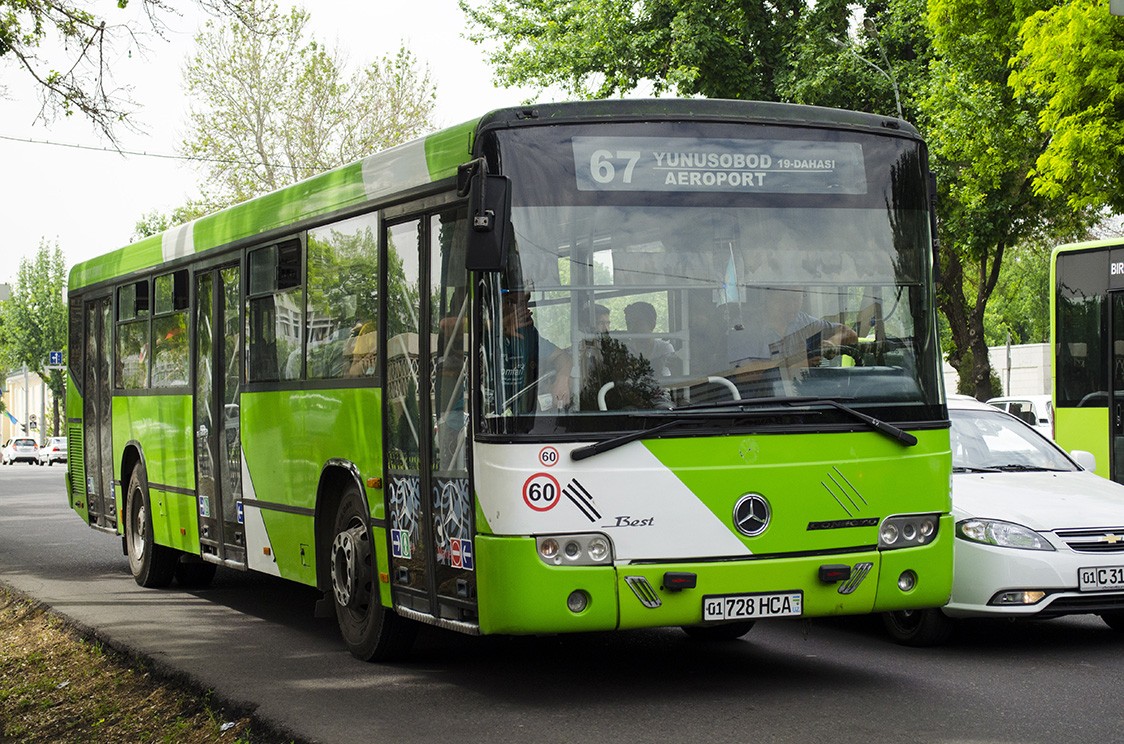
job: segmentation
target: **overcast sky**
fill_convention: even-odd
[[[174,159],[117,154],[78,115],[48,124],[34,121],[40,106],[34,89],[26,84],[10,60],[0,65],[0,123],[0,207],[6,243],[0,251],[0,283],[15,279],[21,257],[34,255],[42,239],[57,240],[69,266],[128,243],[138,217],[154,209],[168,211],[195,195],[199,174],[189,163]],[[395,51],[404,41],[422,63],[428,64],[437,87],[437,118],[440,125],[454,125],[501,106],[517,105],[532,94],[527,90],[496,90],[482,49],[463,39],[465,20],[455,0],[410,0],[406,2],[360,2],[356,0],[321,0],[303,5],[310,10],[312,34],[321,41],[338,43],[354,67]],[[143,106],[138,118],[146,133],[138,135],[122,130],[120,146],[123,150],[173,156],[184,132],[186,103],[180,91],[185,58],[193,49],[193,36],[206,17],[187,2],[178,2],[186,9],[183,18],[172,18],[168,41],[149,38],[147,59],[137,50],[111,61],[116,83],[133,87],[132,97]],[[107,148],[107,152],[14,141],[10,138]],[[114,3],[102,3],[103,12],[115,14]],[[139,3],[130,3],[130,13]]]

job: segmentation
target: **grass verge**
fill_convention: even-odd
[[[227,743],[268,744],[293,741],[269,730],[245,711],[235,711],[213,699],[208,691],[191,688],[189,683],[164,677],[140,659],[131,658],[85,636],[33,601],[0,585],[0,744],[11,742],[87,742],[91,741],[160,742],[191,744]]]

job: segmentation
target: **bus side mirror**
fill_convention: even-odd
[[[459,166],[457,179],[458,195],[469,197],[469,215],[470,227],[467,238],[465,265],[466,269],[477,271],[502,271],[505,266],[508,227],[510,223],[510,182],[507,177],[487,174],[484,158]]]

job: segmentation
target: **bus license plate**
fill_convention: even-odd
[[[1124,566],[1110,567],[1079,568],[1079,590],[1083,592],[1088,591],[1103,591],[1124,589]]]
[[[793,617],[802,615],[803,594],[800,590],[791,592],[742,594],[703,597],[703,621],[717,621],[783,617]]]

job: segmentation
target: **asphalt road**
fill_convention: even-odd
[[[336,636],[334,621],[312,616],[316,592],[274,579],[221,569],[212,588],[203,591],[143,590],[132,581],[119,539],[89,529],[66,507],[60,467],[0,466],[0,581],[33,596],[118,646],[144,654],[304,740],[323,742],[729,742],[1095,742],[1124,740],[1123,690],[1124,638],[1093,616],[1022,624],[973,623],[948,647],[924,650],[901,648],[887,641],[869,618],[761,622],[740,642],[712,645],[694,643],[677,629],[543,638],[472,638],[427,628],[422,631],[412,661],[393,665],[363,664],[350,658]]]

